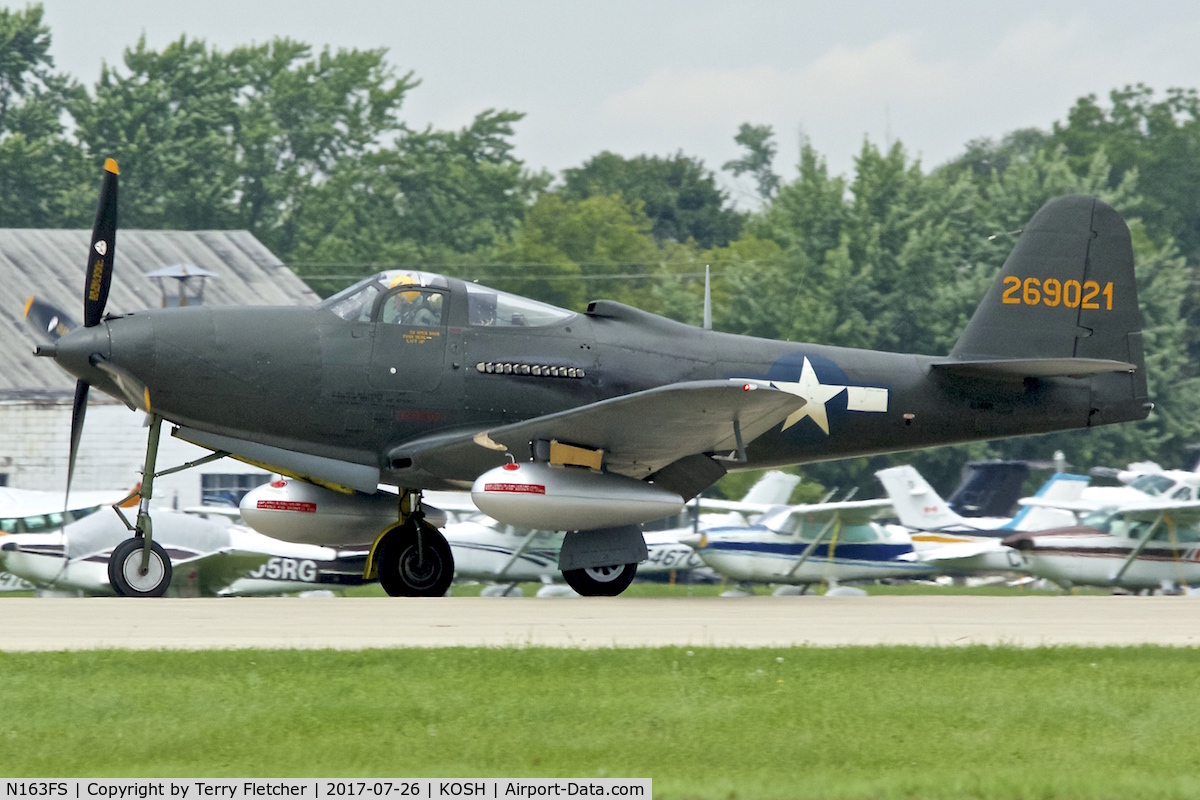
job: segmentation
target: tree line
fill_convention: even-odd
[[[772,128],[746,123],[734,135],[743,155],[719,169],[752,180],[762,204],[754,211],[738,210],[712,168],[685,153],[628,157],[605,151],[558,175],[530,169],[513,155],[517,111],[486,109],[457,131],[412,127],[403,119],[403,101],[420,81],[392,67],[384,50],[330,50],[283,38],[224,50],[184,36],[157,51],[138,40],[89,87],[55,70],[41,6],[0,10],[0,227],[88,227],[94,214],[96,177],[106,156],[117,157],[122,170],[121,222],[128,229],[248,229],[322,294],[379,269],[400,266],[445,272],[575,309],[602,295],[683,321],[699,323],[704,266],[713,267],[714,328],[779,339],[931,354],[946,354],[1003,262],[1022,226],[1047,199],[1067,193],[1095,194],[1121,211],[1132,228],[1154,411],[1144,423],[812,466],[804,471],[827,485],[874,484],[871,471],[899,460],[913,460],[942,486],[951,482],[964,458],[1048,458],[1057,449],[1081,467],[1147,458],[1181,466],[1200,433],[1200,302],[1194,278],[1200,265],[1200,98],[1194,89],[1171,89],[1161,95],[1142,85],[1079,99],[1060,122],[969,142],[955,160],[927,169],[898,142],[885,147],[864,139],[849,176],[831,174],[821,153],[804,143],[791,178],[779,174]]]

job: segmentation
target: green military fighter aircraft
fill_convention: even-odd
[[[758,339],[696,328],[610,301],[594,301],[582,315],[450,277],[415,271],[383,271],[311,307],[173,308],[104,316],[115,248],[117,165],[108,161],[86,274],[83,325],[38,348],[78,379],[71,433],[71,471],[91,385],[151,415],[139,514],[131,538],[115,551],[109,566],[113,587],[124,595],[159,595],[170,581],[170,559],[153,539],[149,509],[161,423],[167,420],[179,438],[301,480],[281,483],[315,492],[302,501],[260,494],[255,511],[292,516],[307,543],[323,537],[322,498],[334,499],[344,515],[370,505],[377,528],[330,524],[327,545],[370,544],[365,578],[377,576],[389,595],[441,596],[454,576],[451,550],[421,503],[422,491],[469,487],[482,511],[514,527],[568,531],[558,566],[582,594],[613,595],[625,589],[646,552],[637,524],[672,513],[730,469],[761,468],[1143,419],[1150,413],[1129,229],[1113,209],[1094,197],[1066,196],[1047,203],[1026,226],[1001,272],[948,356],[911,355]],[[394,517],[379,522],[380,484],[398,488]]]

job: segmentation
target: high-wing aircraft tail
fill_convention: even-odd
[[[1141,328],[1143,321],[1138,304],[1130,232],[1118,212],[1095,197],[1069,196],[1052,200],[1040,209],[1024,230],[995,281],[946,360],[934,364],[934,370],[944,375],[1010,381],[1065,376],[1089,378],[1092,391],[1092,424],[1144,418],[1148,401]]]
[[[936,530],[954,527],[971,528],[970,521],[955,513],[912,465],[904,465],[877,471],[876,475],[884,487],[902,525],[913,530]]]

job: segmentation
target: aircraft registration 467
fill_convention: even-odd
[[[409,270],[379,273],[310,308],[163,308],[104,317],[115,249],[117,165],[108,161],[85,279],[83,326],[38,349],[78,378],[72,428],[72,467],[90,385],[152,415],[136,534],[113,552],[112,585],[126,595],[158,595],[169,579],[170,559],[153,544],[149,508],[161,422],[166,419],[186,441],[340,491],[373,494],[380,482],[401,488],[396,520],[374,535],[366,568],[392,595],[441,595],[454,574],[446,538],[421,515],[420,490],[470,486],[480,510],[507,525],[567,531],[558,566],[581,594],[611,594],[629,580],[647,551],[636,524],[674,512],[730,469],[757,468],[1143,419],[1149,412],[1132,250],[1127,226],[1113,209],[1091,196],[1051,200],[1029,222],[996,280],[948,356],[911,355],[765,340],[699,329],[613,302],[597,300],[579,314],[448,277]]]

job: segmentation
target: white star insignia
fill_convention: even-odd
[[[780,430],[785,430],[807,417],[811,417],[826,435],[830,434],[825,404],[848,387],[841,385],[821,384],[807,357],[805,356],[799,380],[795,382],[770,381],[773,388],[792,394],[805,400],[805,405],[787,417]]]

